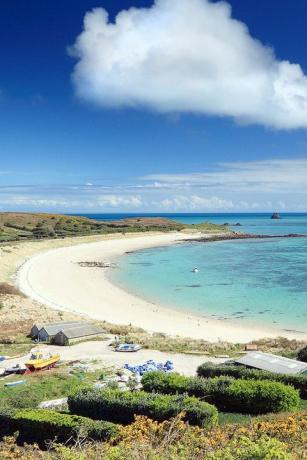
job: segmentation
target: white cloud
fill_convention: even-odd
[[[180,188],[195,187],[236,191],[292,193],[296,192],[307,193],[307,159],[277,160],[270,160],[247,162],[222,163],[217,165],[213,171],[183,174],[154,174],[143,177],[143,180],[152,181],[158,181],[166,187],[175,187]]]
[[[245,24],[232,18],[230,5],[225,2],[212,3],[208,0],[157,0],[151,8],[132,8],[117,15],[115,23],[109,22],[107,12],[102,8],[97,8],[86,14],[84,21],[84,28],[70,51],[78,60],[72,75],[77,94],[81,97],[104,106],[118,106],[145,107],[162,112],[193,112],[221,116],[230,116],[241,122],[254,123],[281,129],[307,128],[307,78],[299,65],[277,59],[272,50],[251,36]]]
[[[13,210],[18,209],[39,209],[44,210],[48,209],[59,210],[65,210],[69,209],[80,210],[97,210],[106,211],[111,208],[118,210],[122,210],[132,208],[137,208],[146,204],[141,196],[129,194],[127,189],[121,187],[121,193],[117,192],[117,186],[109,187],[89,185],[70,186],[72,185],[27,186],[18,185],[14,186],[0,186],[0,208]],[[111,193],[106,193],[105,189],[113,191]]]
[[[98,205],[104,207],[102,206],[118,207],[122,206],[127,207],[138,207],[142,205],[142,200],[140,197],[136,196],[122,195],[124,196],[116,195],[104,195],[99,197],[98,197],[97,201]]]
[[[194,211],[199,212],[222,211],[307,211],[307,159],[297,159],[290,160],[272,160],[226,163],[211,165],[209,169],[202,172],[175,174],[153,174],[134,180],[134,183],[113,183],[107,186],[98,184],[92,185],[79,184],[33,186],[29,185],[16,185],[12,186],[0,185],[0,208],[4,210],[49,210],[66,212],[70,211],[115,212],[146,212],[179,211],[183,212]]]
[[[195,195],[188,196],[180,195],[172,198],[168,198],[161,201],[161,207],[170,210],[196,210],[200,211],[211,210],[229,210],[234,208],[232,201],[226,200],[216,197],[206,197]]]

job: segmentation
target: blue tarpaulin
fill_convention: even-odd
[[[145,373],[149,371],[158,371],[169,372],[173,370],[174,368],[173,362],[168,360],[163,364],[164,363],[159,363],[152,360],[151,360],[139,365],[131,365],[127,363],[123,366],[126,369],[130,371],[135,374],[143,375]]]

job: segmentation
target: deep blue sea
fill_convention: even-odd
[[[200,243],[190,243],[139,251],[123,256],[117,262],[119,267],[110,273],[113,281],[128,290],[147,299],[178,310],[190,311],[205,316],[243,324],[257,324],[280,329],[307,332],[307,237],[298,239],[249,240]],[[204,221],[235,224],[240,223],[242,227],[232,227],[238,231],[260,234],[286,235],[292,233],[307,234],[307,214],[282,214],[282,220],[270,220],[271,214],[230,214],[164,214],[163,216],[185,223],[196,223]],[[130,214],[97,214],[88,216],[96,219],[111,220],[132,216]],[[192,273],[193,267],[198,267],[198,273]]]

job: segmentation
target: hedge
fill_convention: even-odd
[[[129,424],[134,421],[134,415],[145,415],[154,420],[161,421],[169,419],[176,416],[181,412],[185,413],[184,419],[192,425],[197,425],[203,427],[210,427],[217,424],[218,417],[218,413],[216,408],[210,404],[200,401],[196,397],[151,394],[143,391],[137,392],[124,392],[120,390],[112,389],[106,389],[98,390],[86,388],[79,390],[68,398],[68,405],[71,413],[89,417],[93,419],[102,419],[117,423]]]
[[[269,380],[283,383],[287,385],[291,385],[295,388],[299,390],[301,398],[307,399],[307,375],[300,375],[280,374],[262,370],[252,369],[237,365],[217,365],[210,363],[204,363],[198,367],[197,372],[198,376],[208,378],[222,376],[230,376],[239,379]]]
[[[192,396],[204,398],[208,401],[216,406],[222,411],[255,414],[262,414],[272,412],[290,411],[296,409],[299,403],[299,396],[297,390],[291,387],[278,382],[249,380],[238,380],[228,377],[222,377],[210,379],[206,379],[197,377],[185,377],[178,374],[167,374],[160,372],[147,372],[142,379],[142,383],[144,390],[172,394],[186,393]]]
[[[45,441],[55,439],[59,442],[65,443],[70,441],[74,441],[79,436],[95,440],[107,440],[116,435],[118,430],[116,425],[109,422],[101,421],[95,421],[88,418],[74,415],[60,413],[52,410],[44,409],[24,409],[20,410],[1,408],[0,413],[0,433],[1,437],[10,435],[18,431],[18,442],[25,443],[23,442],[31,443],[35,442],[44,445]]]

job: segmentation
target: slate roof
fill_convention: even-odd
[[[61,329],[61,332],[69,339],[81,337],[84,337],[98,334],[102,334],[104,331],[99,327],[94,325],[88,324],[84,324],[84,325],[73,327],[65,328]]]
[[[301,362],[296,360],[283,357],[268,353],[257,351],[253,351],[235,360],[236,363],[251,367],[276,373],[291,374],[301,374],[307,371],[307,363]]]
[[[57,334],[57,333],[65,328],[75,327],[85,325],[86,323],[78,321],[69,321],[67,322],[52,323],[44,325],[40,328],[40,332],[43,328],[49,336],[53,336]]]
[[[31,328],[31,330],[35,328],[38,330],[39,330],[45,325],[40,323],[35,323]]]

